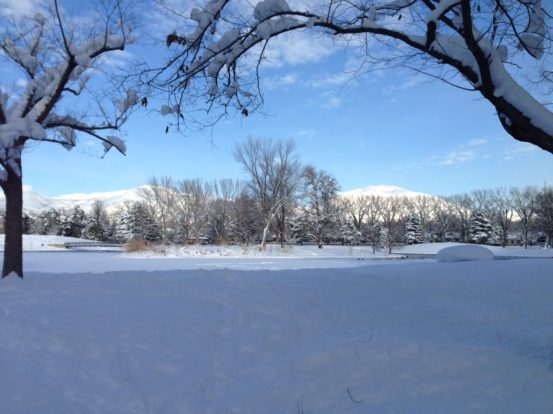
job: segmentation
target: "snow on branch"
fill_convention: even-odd
[[[4,168],[15,170],[14,165],[19,163],[20,151],[28,140],[55,143],[69,149],[77,145],[77,133],[85,133],[103,142],[106,153],[112,147],[124,154],[126,150],[124,142],[112,134],[118,131],[139,102],[138,93],[129,88],[121,93],[122,97],[116,97],[112,91],[105,95],[88,90],[89,78],[94,75],[108,77],[106,72],[95,71],[100,57],[124,49],[133,39],[130,28],[122,14],[119,0],[105,1],[103,5],[104,20],[92,21],[87,27],[73,25],[70,17],[64,17],[57,0],[53,0],[48,16],[38,13],[32,19],[12,20],[4,19],[0,24],[3,35],[0,39],[0,60],[9,63],[8,70],[22,73],[27,81],[23,91],[14,90],[7,93],[10,85],[0,85],[0,150],[0,163]],[[85,91],[88,99],[95,100],[98,107],[96,114],[90,111],[79,113],[71,102],[62,105],[68,98],[79,99]],[[88,37],[83,39],[83,33],[91,33]],[[112,133],[103,137],[103,131]],[[64,41],[60,47],[60,38]],[[9,151],[16,148],[18,152]]]
[[[174,45],[175,53],[167,65],[159,68],[154,77],[157,87],[168,91],[172,101],[184,109],[187,103],[196,110],[199,102],[205,102],[203,109],[217,120],[232,106],[246,115],[263,103],[260,87],[260,70],[269,41],[286,33],[301,30],[310,30],[329,37],[350,39],[360,36],[360,47],[367,47],[366,36],[373,36],[387,41],[372,43],[379,48],[378,53],[366,50],[367,62],[381,67],[394,66],[395,62],[408,62],[408,66],[450,83],[443,75],[444,65],[454,70],[456,82],[464,88],[478,92],[493,105],[503,128],[515,139],[532,143],[553,154],[553,113],[515,80],[505,64],[510,58],[522,52],[536,59],[542,59],[550,51],[552,2],[546,7],[542,0],[482,0],[478,2],[467,0],[366,0],[355,2],[344,0],[326,0],[318,3],[315,9],[297,9],[285,0],[263,0],[253,5],[231,0],[210,0],[203,7],[194,9],[189,17],[197,24],[189,34],[170,33],[167,38],[168,46]],[[506,94],[506,84],[511,92]]]

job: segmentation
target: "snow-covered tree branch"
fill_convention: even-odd
[[[113,148],[125,155],[126,148],[119,131],[138,102],[135,91],[129,90],[107,94],[101,99],[92,92],[101,90],[97,83],[91,87],[90,78],[96,75],[99,79],[98,83],[108,84],[107,74],[101,72],[101,58],[114,52],[123,50],[132,41],[131,28],[126,20],[123,2],[117,0],[101,2],[102,8],[89,19],[66,15],[62,4],[56,0],[51,1],[32,16],[21,19],[3,19],[0,25],[0,58],[9,77],[20,82],[18,87],[12,87],[5,81],[0,87],[0,184],[6,196],[6,243],[3,276],[13,272],[22,277],[21,245],[22,181],[22,154],[30,142],[45,142],[59,144],[69,150],[76,145],[79,134],[85,134],[101,142],[106,153]],[[78,110],[80,102],[92,98],[96,105],[96,110],[84,109]]]
[[[550,71],[551,4],[539,0],[374,0],[344,1],[340,0],[317,2],[311,5],[296,1],[292,6],[285,0],[265,0],[249,5],[244,2],[225,0],[208,0],[201,9],[195,8],[190,13],[190,30],[167,35],[167,44],[174,52],[167,64],[153,73],[150,79],[155,86],[168,91],[180,115],[190,106],[205,102],[204,108],[216,121],[232,107],[246,115],[258,108],[263,101],[259,85],[259,66],[270,41],[288,32],[310,30],[337,40],[342,39],[365,50],[367,63],[379,67],[404,66],[433,76],[452,84],[478,93],[494,107],[502,127],[515,139],[531,143],[553,154],[553,114],[524,83],[525,75],[518,68],[530,67],[536,59],[546,68],[540,72],[543,80]]]

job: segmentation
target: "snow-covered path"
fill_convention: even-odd
[[[6,279],[0,282],[0,399],[3,413],[299,413],[549,413],[553,412],[553,259],[529,259],[502,261],[445,263],[431,262],[381,262],[368,266],[333,269],[282,270],[273,272],[228,270],[130,271],[99,274],[61,274],[28,272],[24,281]],[[106,254],[88,255],[108,262]],[[153,260],[152,268],[165,261]]]

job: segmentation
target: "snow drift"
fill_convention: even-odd
[[[436,257],[438,261],[443,262],[466,261],[484,261],[493,260],[494,256],[493,252],[489,249],[483,246],[477,245],[458,245],[449,247],[439,250]]]

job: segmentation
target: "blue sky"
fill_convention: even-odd
[[[24,183],[39,193],[47,195],[118,190],[145,184],[150,177],[167,175],[177,178],[239,178],[245,176],[232,156],[233,146],[250,136],[295,139],[302,162],[313,164],[335,175],[344,190],[380,184],[396,185],[415,191],[447,195],[476,189],[503,186],[541,185],[553,182],[553,156],[528,144],[518,143],[503,131],[490,105],[476,94],[463,91],[406,70],[387,70],[355,78],[343,71],[351,62],[352,54],[342,49],[333,49],[319,39],[312,39],[300,34],[294,41],[276,44],[272,55],[278,57],[263,70],[265,105],[261,111],[246,118],[236,114],[224,120],[211,131],[187,131],[186,136],[173,132],[165,135],[165,127],[172,120],[161,116],[151,109],[137,112],[125,127],[128,152],[126,158],[114,152],[101,159],[90,156],[98,147],[86,138],[71,152],[50,144],[37,145],[24,154]],[[149,54],[140,42],[118,58],[124,63],[135,53]]]

